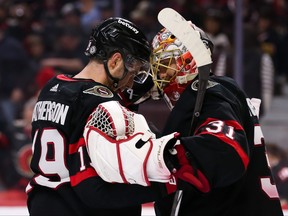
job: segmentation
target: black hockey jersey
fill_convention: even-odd
[[[40,93],[38,100],[34,109],[32,120],[33,156],[31,162],[31,168],[35,174],[26,189],[29,196],[28,205],[29,207],[29,199],[36,193],[46,191],[47,197],[47,203],[42,206],[49,206],[49,195],[56,195],[62,199],[76,215],[115,215],[115,213],[122,215],[141,215],[141,203],[152,202],[159,194],[151,187],[145,187],[137,185],[117,184],[111,184],[102,180],[91,166],[84,139],[82,135],[87,120],[90,114],[100,103],[111,100],[119,100],[118,96],[105,86],[91,80],[83,79],[75,79],[69,76],[63,75],[59,75],[50,80]]]
[[[190,153],[194,161],[197,168],[203,172],[209,181],[212,189],[209,193],[203,194],[190,190],[184,191],[179,213],[182,216],[279,216],[283,215],[276,187],[273,182],[273,178],[267,161],[264,140],[255,110],[250,101],[231,78],[211,76],[209,80],[200,117],[197,122],[193,125],[191,132],[189,131],[197,92],[197,80],[187,87],[177,102],[170,115],[164,129],[164,134],[169,134],[170,132],[177,131],[182,135],[181,142]],[[173,194],[164,199],[155,203],[155,210],[157,214],[163,216],[170,215],[173,199]]]

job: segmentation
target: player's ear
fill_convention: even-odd
[[[109,58],[108,63],[109,68],[113,70],[114,69],[119,67],[119,64],[120,66],[123,60],[122,55],[118,52],[115,53]]]
[[[117,77],[119,78],[123,76],[124,70],[124,64],[123,59],[121,53],[117,52],[116,52],[109,58],[108,63],[108,67],[110,72],[113,77]]]

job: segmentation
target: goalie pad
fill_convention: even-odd
[[[109,101],[99,105],[90,116],[84,130],[84,138],[86,142],[88,153],[90,156],[92,165],[100,177],[107,182],[111,182],[135,184],[146,186],[150,185],[150,181],[163,182],[168,182],[171,176],[171,174],[164,161],[163,157],[165,148],[168,144],[175,143],[178,133],[173,133],[158,139],[155,138],[155,134],[151,132],[145,119],[142,115],[134,113],[128,110],[115,101]]]

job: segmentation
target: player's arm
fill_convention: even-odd
[[[206,114],[208,106],[202,114],[203,118],[202,118],[194,135],[181,138],[181,142],[185,150],[189,156],[189,159],[192,163],[194,168],[200,170],[209,181],[212,184],[211,187],[220,187],[229,185],[237,181],[246,171],[250,160],[248,139],[247,141],[246,132],[238,119],[233,115],[233,111],[229,105],[224,103],[212,108],[213,112]]]
[[[140,205],[144,203],[152,202],[159,199],[163,196],[163,193],[157,184],[152,183],[149,187],[136,184],[110,183],[106,182],[98,176],[99,177],[85,179],[86,180],[74,189],[83,202],[88,206],[92,208],[102,208],[107,209],[128,207],[131,206]]]

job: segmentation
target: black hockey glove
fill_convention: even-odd
[[[174,178],[175,182],[172,182],[172,184],[177,185],[177,190],[195,190],[195,188],[202,193],[206,193],[210,191],[210,185],[207,179],[204,174],[193,165],[192,159],[190,153],[184,149],[183,145],[178,144],[166,151],[164,155],[164,160],[166,165],[172,174]],[[170,181],[170,186],[167,182],[166,187],[168,194],[175,191]]]

